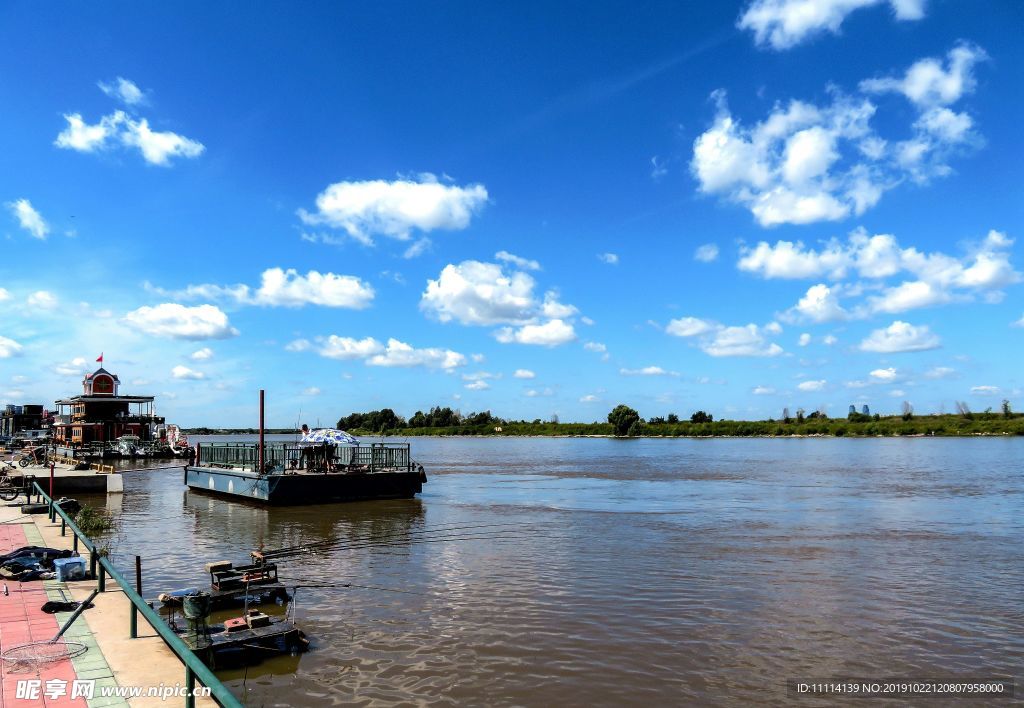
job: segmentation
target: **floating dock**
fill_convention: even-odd
[[[198,444],[196,452],[196,463],[185,467],[184,482],[192,491],[267,505],[300,505],[382,499],[409,499],[421,492],[426,476],[422,468],[411,460],[408,444],[380,443],[334,446],[328,445],[312,447],[295,444],[269,443],[262,447],[254,443]]]

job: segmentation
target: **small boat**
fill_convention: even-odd
[[[277,566],[273,564],[246,565],[234,567],[229,560],[206,564],[205,568],[211,577],[210,603],[212,611],[232,607],[249,606],[275,602],[282,604],[290,599],[287,589],[278,579]],[[181,607],[185,598],[200,592],[197,588],[184,588],[160,594],[157,599],[167,608]]]
[[[183,598],[182,607],[188,626],[184,631],[176,625],[172,616],[170,626],[178,633],[184,635],[185,640],[200,659],[213,668],[220,669],[257,663],[275,654],[297,654],[308,650],[309,642],[304,633],[295,626],[290,617],[275,620],[268,615],[255,609],[247,609],[244,615],[226,620],[223,624],[209,625],[208,620],[212,609],[211,596],[204,592],[196,592]]]
[[[254,608],[241,617],[229,619],[221,625],[214,625],[209,628],[209,644],[204,648],[200,646],[196,652],[205,662],[218,669],[250,665],[276,654],[295,654],[308,651],[309,641],[305,634],[289,619],[274,619]]]
[[[123,457],[135,457],[140,453],[141,447],[141,442],[139,436],[133,435],[122,435],[116,439],[116,451]]]

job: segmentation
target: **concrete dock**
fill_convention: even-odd
[[[122,479],[111,465],[92,464],[89,469],[76,470],[72,464],[57,461],[53,463],[54,469],[54,480],[53,493],[56,497],[87,493],[119,493],[123,491]],[[18,466],[16,471],[7,472],[17,486],[21,486],[22,478],[30,475],[35,477],[43,489],[49,492],[50,476],[50,462],[43,465],[32,464],[27,467]],[[4,456],[0,460],[10,459]]]
[[[140,614],[138,622],[138,638],[130,639],[130,602],[116,583],[108,579],[105,591],[94,599],[94,608],[86,610],[65,635],[68,640],[84,644],[89,648],[83,655],[15,672],[6,662],[0,662],[0,707],[39,706],[81,706],[91,708],[125,705],[147,707],[184,705],[184,698],[177,694],[166,699],[145,694],[152,687],[184,688],[185,667]],[[85,600],[96,587],[96,580],[83,580],[64,583],[53,580],[38,580],[21,583],[7,581],[8,593],[0,592],[0,653],[18,644],[52,638],[71,613],[46,614],[39,609],[48,600]],[[22,516],[19,506],[25,501],[22,496],[15,502],[0,502],[0,554],[25,545],[41,545],[56,548],[72,548],[72,534],[62,536],[60,518],[52,524],[46,514]],[[70,698],[75,680],[94,680],[92,698]],[[142,689],[140,697],[102,696],[104,692]],[[200,697],[196,699],[197,706],[216,706],[215,700]],[[33,683],[39,694],[27,697]]]

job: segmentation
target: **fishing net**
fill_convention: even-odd
[[[0,658],[4,662],[6,671],[12,673],[20,673],[27,672],[49,663],[77,657],[85,653],[89,648],[82,643],[57,639],[31,642],[14,646],[2,652]]]

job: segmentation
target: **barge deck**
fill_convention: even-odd
[[[338,446],[331,445],[311,446],[270,443],[261,446],[251,443],[197,444],[195,463],[184,468],[184,483],[192,491],[265,505],[302,505],[384,499],[409,499],[421,492],[426,476],[422,466],[412,461],[408,443],[379,443]]]

